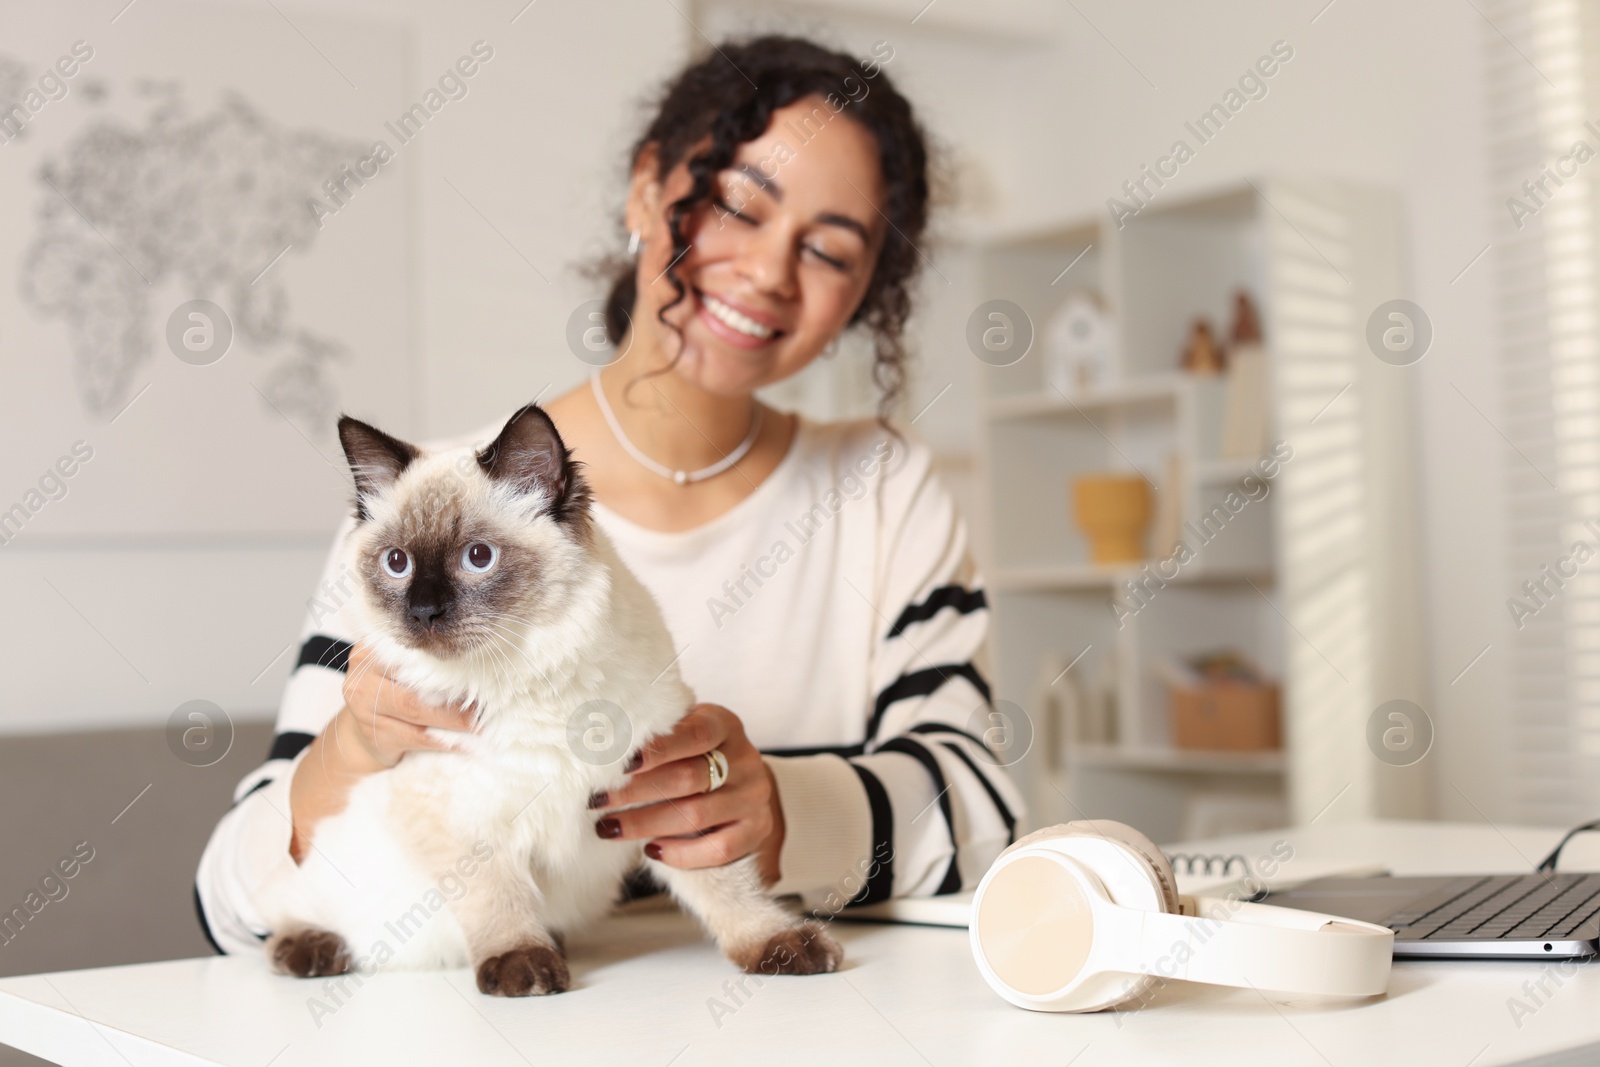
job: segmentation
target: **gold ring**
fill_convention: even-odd
[[[729,773],[729,766],[725,755],[718,749],[712,749],[704,754],[708,762],[708,777],[709,781],[707,792],[715,791],[723,786],[727,780]]]

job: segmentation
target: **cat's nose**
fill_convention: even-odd
[[[409,609],[409,616],[416,622],[425,628],[431,629],[437,620],[443,617],[446,612],[446,607],[429,604],[413,604]]]

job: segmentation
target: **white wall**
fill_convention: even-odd
[[[1496,402],[1487,258],[1451,284],[1489,239],[1480,60],[1486,27],[1469,4],[1395,5],[1378,0],[1271,2],[1189,5],[1078,0],[1077,11],[1007,3],[990,23],[951,0],[910,24],[918,8],[881,0],[845,18],[834,8],[800,6],[808,24],[836,26],[840,41],[890,39],[897,51],[889,68],[945,145],[965,146],[963,187],[972,195],[989,188],[998,215],[1014,219],[1092,212],[1157,155],[1280,38],[1296,52],[1245,109],[1168,184],[1171,196],[1266,171],[1333,174],[1397,187],[1407,204],[1412,296],[1431,314],[1435,347],[1416,368],[1429,652],[1442,813],[1476,817],[1452,782],[1492,817],[1496,802],[1482,774],[1494,749],[1489,723],[1503,685],[1497,647],[1454,687],[1448,682],[1497,632],[1504,594],[1497,589],[1503,442],[1451,387],[1458,386],[1493,418]],[[543,389],[574,385],[586,369],[567,352],[562,334],[571,307],[596,293],[567,267],[604,243],[618,243],[623,151],[644,117],[635,104],[687,55],[696,35],[679,11],[708,22],[734,18],[722,7],[642,0],[591,5],[540,0],[509,24],[521,3],[332,0],[283,6],[286,14],[344,12],[403,20],[412,27],[413,69],[419,88],[480,37],[498,50],[467,98],[444,111],[400,161],[416,207],[413,335],[418,339],[419,385],[407,409],[364,413],[426,436],[476,428]],[[287,656],[251,683],[295,630],[325,544],[308,538],[295,543],[167,544],[0,551],[0,641],[8,681],[0,729],[163,719],[179,701],[203,695],[240,714],[272,708],[288,667]],[[82,608],[150,679],[148,686],[38,580],[57,570],[83,575],[83,588],[104,590]],[[321,60],[287,35],[260,44],[281,50],[285,76],[326,77]],[[0,16],[0,27],[27,15],[13,7]],[[84,6],[85,23],[104,14]]]

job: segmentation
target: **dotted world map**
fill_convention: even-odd
[[[149,105],[149,117],[137,125],[103,115],[83,123],[60,149],[38,164],[32,174],[38,185],[34,232],[22,256],[18,291],[25,307],[63,327],[72,353],[74,386],[87,411],[110,419],[134,397],[148,379],[147,365],[164,345],[164,324],[172,292],[216,302],[231,316],[235,340],[266,367],[251,377],[269,404],[307,426],[327,426],[338,404],[329,364],[347,354],[343,344],[297,324],[282,282],[274,277],[286,252],[305,253],[316,241],[318,225],[306,206],[325,180],[366,150],[361,142],[277,124],[236,94],[226,94],[214,110],[192,116],[177,82],[142,80],[131,89]],[[22,62],[0,53],[0,104],[17,101],[31,75]],[[108,91],[100,82],[84,87],[91,104],[103,100]]]

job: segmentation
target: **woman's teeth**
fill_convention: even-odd
[[[774,330],[742,314],[709,294],[701,293],[701,301],[708,311],[720,321],[736,331],[758,339],[768,339],[774,335]]]

